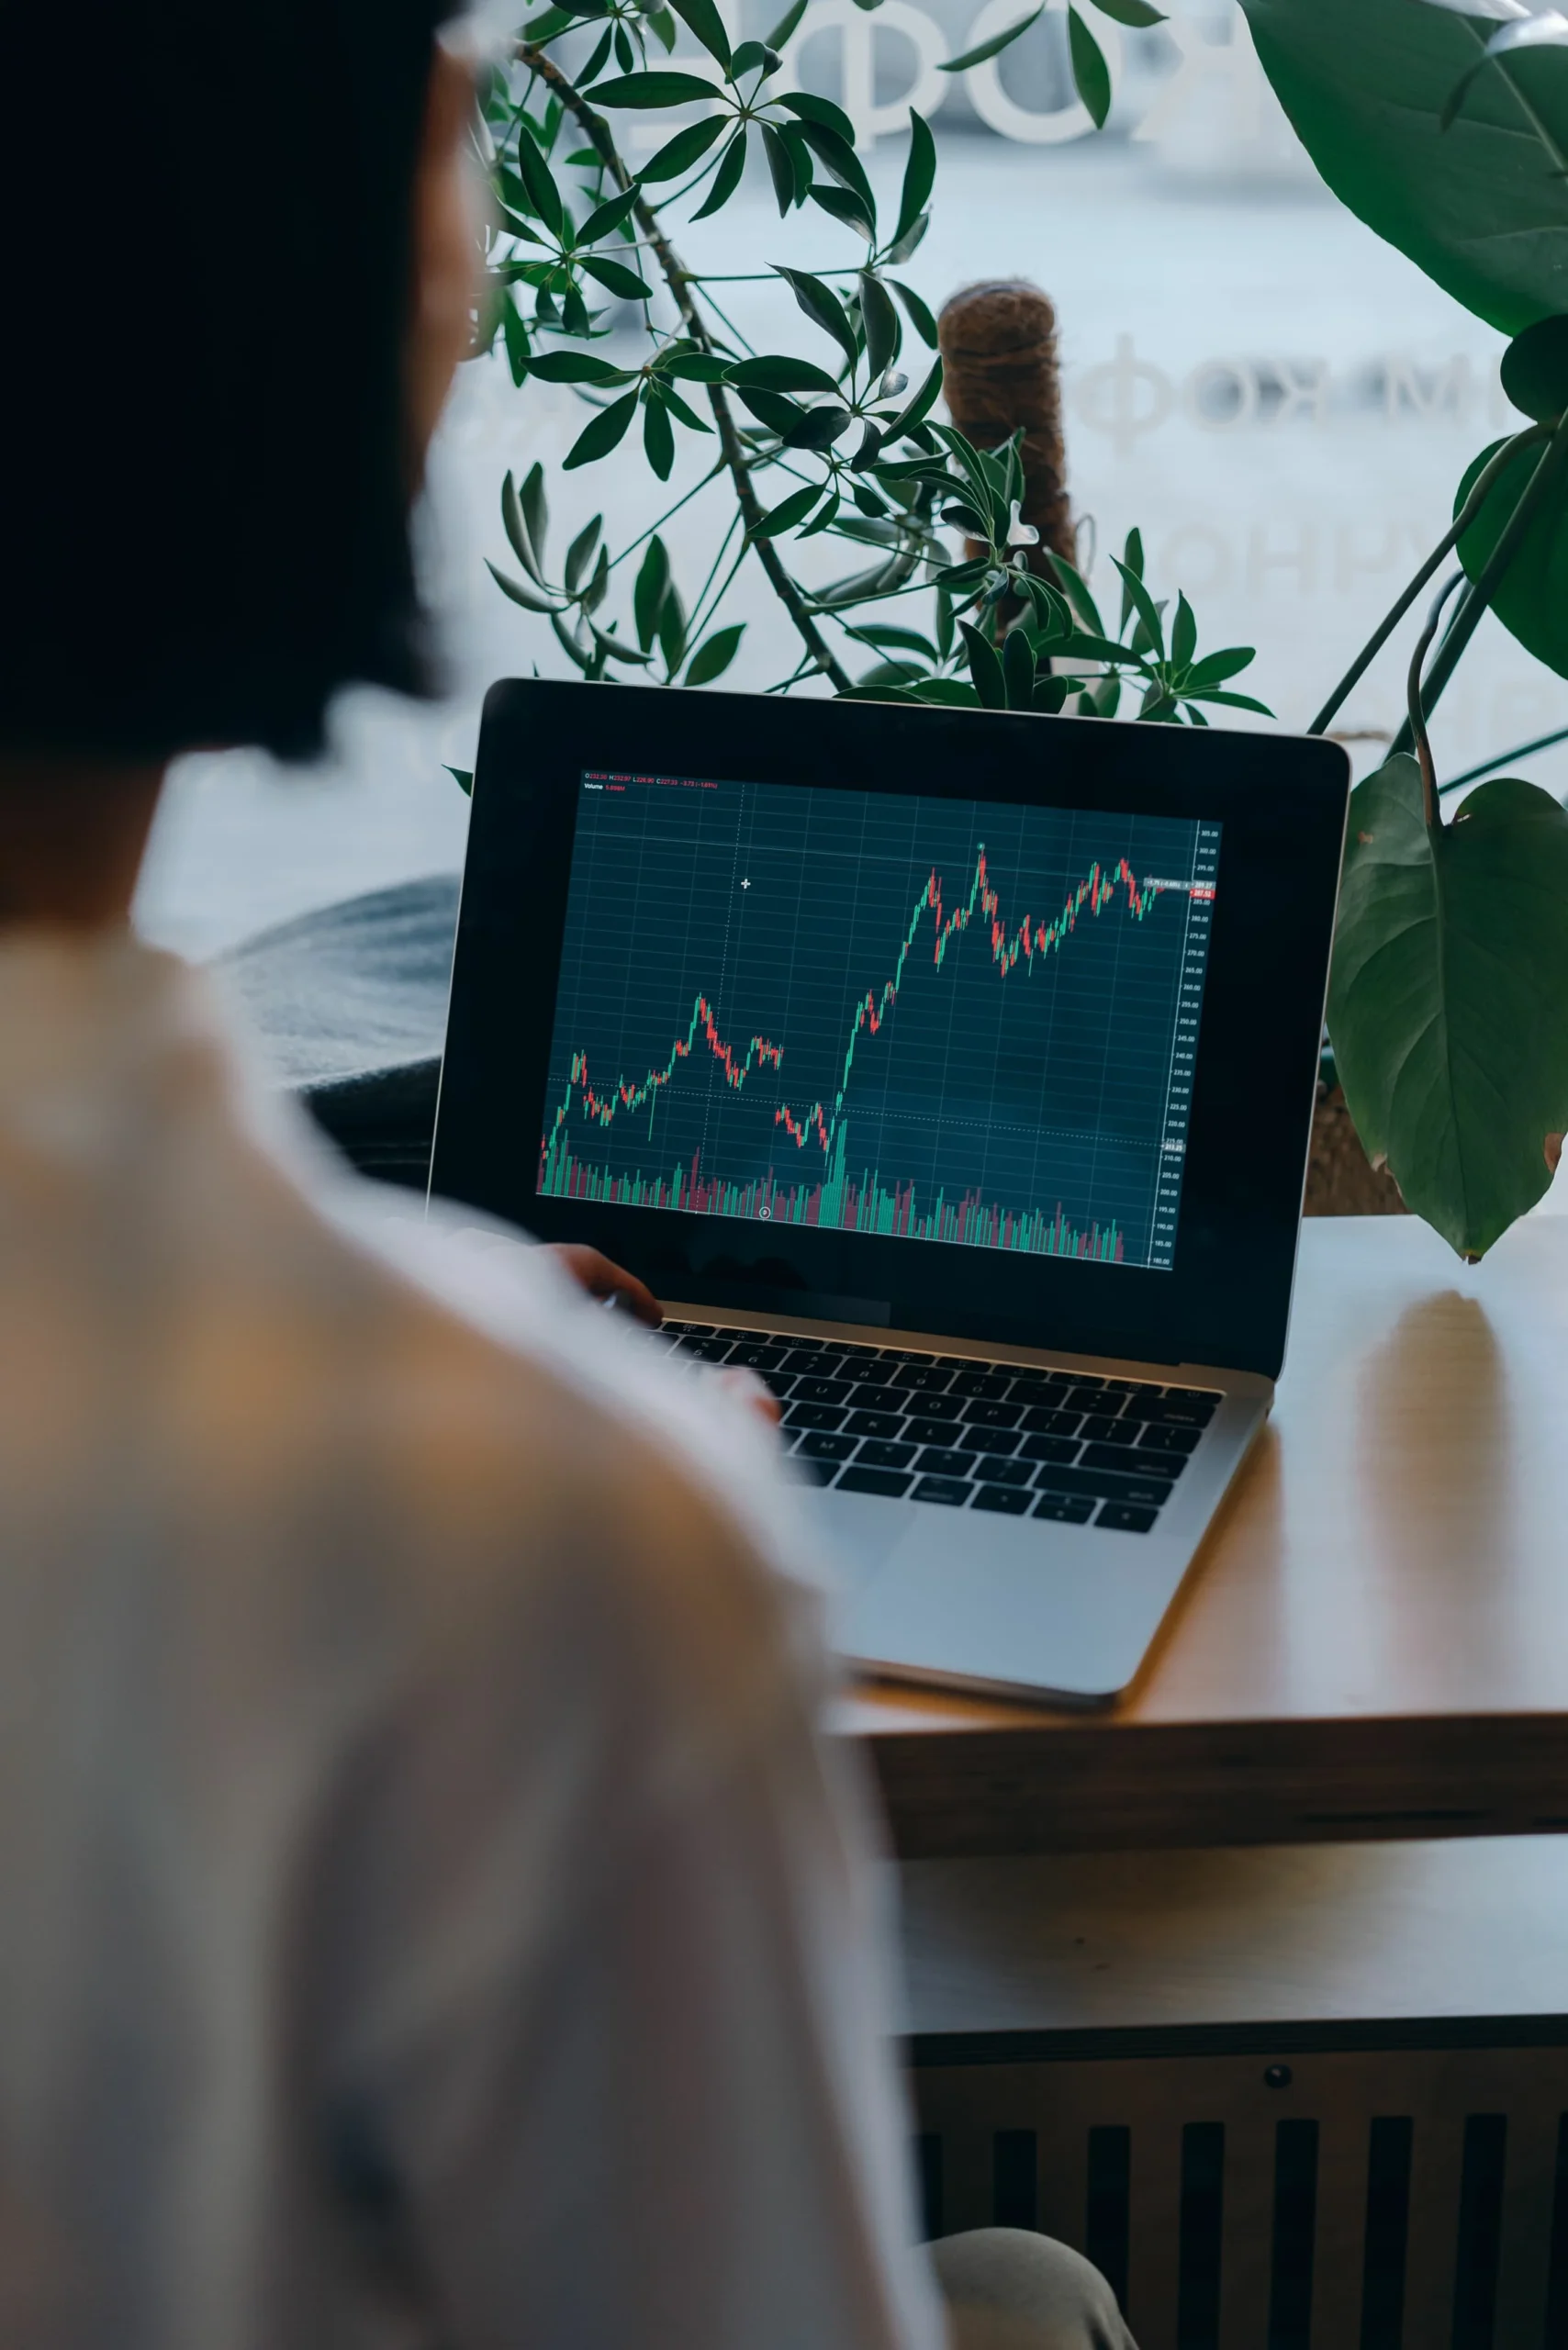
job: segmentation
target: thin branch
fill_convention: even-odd
[[[808,651],[838,691],[846,690],[852,681],[832,652],[771,540],[751,536],[764,519],[732,410],[722,385],[706,386],[721,445],[751,546]],[[548,86],[580,124],[623,193],[634,186],[606,124],[552,59],[533,44],[519,44],[518,56]],[[688,274],[664,232],[658,219],[639,189],[633,210],[639,228],[654,253],[689,338],[703,351],[717,355],[705,322],[693,301]]]
[[[1330,694],[1306,731],[1313,735],[1324,733],[1351,691],[1440,565],[1475,520],[1497,477],[1518,452],[1550,436],[1551,426],[1539,423],[1511,438],[1494,455],[1476,480],[1466,501],[1443,538],[1406,587]]]
[[[1431,714],[1462,654],[1511,565],[1544,498],[1559,476],[1568,452],[1568,416],[1556,420],[1550,439],[1482,570],[1462,597],[1448,627],[1421,692],[1422,715]],[[1415,736],[1408,718],[1392,741],[1389,756],[1412,751]]]
[[[1418,638],[1408,666],[1406,684],[1408,720],[1420,772],[1424,819],[1429,833],[1442,829],[1432,755],[1422,709],[1422,669],[1428,653],[1436,635],[1443,610],[1453,590],[1464,581],[1463,570],[1453,573],[1433,601],[1425,625]]]
[[[611,571],[633,554],[711,482],[725,468],[722,458],[686,493],[610,560],[609,567]]]

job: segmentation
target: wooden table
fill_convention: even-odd
[[[1088,1717],[867,1684],[846,1702],[842,1723],[868,1742],[901,1854],[924,1856],[1514,1834],[1568,1829],[1568,1219],[1547,1216],[1517,1226],[1479,1267],[1467,1267],[1414,1218],[1321,1220],[1305,1225],[1290,1350],[1272,1419],[1245,1467],[1137,1687],[1115,1714]]]

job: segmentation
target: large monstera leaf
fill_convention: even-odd
[[[1444,110],[1497,26],[1412,0],[1241,0],[1260,62],[1298,135],[1327,184],[1354,213],[1479,317],[1511,336],[1549,313],[1568,311],[1568,185],[1561,167],[1568,144],[1568,49],[1520,50],[1477,73],[1449,129],[1440,127]]]
[[[1423,818],[1419,772],[1413,759],[1396,755],[1354,791],[1329,999],[1329,1029],[1349,1108],[1368,1153],[1386,1159],[1408,1207],[1429,1222],[1463,1257],[1476,1259],[1546,1191],[1568,1115],[1568,815],[1546,792],[1520,779],[1498,778],[1473,791],[1450,824],[1430,834]]]
[[[1568,464],[1551,460],[1545,494],[1490,602],[1495,615],[1526,649],[1559,674],[1568,677]],[[1477,579],[1542,457],[1539,446],[1522,449],[1503,469],[1475,520],[1459,542],[1458,554],[1469,577]],[[1499,442],[1482,452],[1463,476],[1453,501],[1457,516],[1484,466],[1503,444]]]

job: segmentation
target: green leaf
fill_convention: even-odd
[[[503,525],[510,543],[520,563],[539,586],[544,586],[542,565],[529,534],[521,504],[518,497],[512,474],[509,469],[503,481],[501,498]]]
[[[713,0],[669,0],[669,5],[692,32],[701,45],[728,71],[731,64],[731,49],[729,39]]]
[[[824,403],[804,411],[798,421],[782,436],[786,446],[792,449],[823,451],[845,431],[852,420],[849,409],[840,404]]]
[[[610,386],[633,380],[634,371],[619,368],[588,352],[560,351],[537,355],[530,361],[529,373],[541,381],[566,384],[586,384],[602,386]]]
[[[929,308],[921,297],[904,283],[896,279],[890,281],[917,332],[929,348],[935,350],[938,345],[938,334],[935,321]]]
[[[874,232],[877,215],[875,199],[864,170],[850,142],[813,118],[801,118],[800,135],[845,191],[857,199]]]
[[[792,0],[791,6],[764,38],[767,48],[774,50],[782,50],[798,29],[810,0]]]
[[[519,40],[535,46],[555,38],[576,21],[572,12],[554,6],[548,6],[537,16],[529,19],[519,28]]]
[[[749,533],[753,540],[774,537],[786,531],[792,530],[804,520],[821,495],[821,484],[809,484],[802,488],[792,493],[767,513]]]
[[[544,562],[548,527],[548,508],[542,464],[535,462],[521,486],[520,498],[530,542],[541,564]]]
[[[619,23],[614,27],[613,42],[615,58],[623,73],[630,73],[635,69],[637,55],[624,23]],[[603,649],[609,649],[609,640],[596,631],[596,637]],[[625,654],[620,654],[615,657],[629,658]]]
[[[733,118],[726,113],[716,113],[677,132],[640,171],[638,179],[643,183],[659,183],[681,176],[717,141]]]
[[[600,546],[591,579],[582,593],[581,600],[585,614],[590,612],[600,605],[608,589],[610,560],[607,547]],[[596,532],[601,518],[596,516],[588,528]]]
[[[564,569],[565,585],[569,594],[577,590],[599,543],[603,517],[596,515],[572,541],[566,555]]]
[[[796,193],[794,169],[791,158],[780,134],[772,125],[765,122],[761,127],[764,149],[772,179],[779,215],[784,218],[794,205]]]
[[[563,470],[574,469],[600,459],[617,446],[628,430],[638,404],[638,394],[631,391],[599,413],[577,439],[563,462]]]
[[[823,498],[821,506],[812,519],[799,531],[798,536],[802,539],[821,533],[833,526],[840,511],[841,500],[836,491],[830,491]]]
[[[882,650],[905,650],[921,655],[934,663],[941,657],[932,642],[917,632],[892,625],[875,623],[857,628],[856,634],[868,643]]]
[[[605,201],[590,212],[577,233],[577,243],[583,247],[592,245],[622,226],[630,217],[637,201],[638,190],[634,185]]]
[[[533,591],[512,580],[487,558],[487,566],[498,588],[513,602],[528,611],[538,614],[547,614],[558,608]]]
[[[1458,543],[1459,557],[1470,579],[1476,579],[1540,463],[1551,464],[1553,472],[1542,500],[1494,595],[1491,609],[1525,648],[1560,675],[1568,676],[1568,464],[1556,453],[1543,460],[1538,446],[1521,450],[1498,476],[1475,522]],[[1465,472],[1456,494],[1455,511],[1462,506],[1484,466],[1503,442],[1483,451]]]
[[[711,634],[694,654],[687,669],[684,683],[689,687],[700,687],[715,679],[726,670],[734,659],[746,623],[741,622],[729,625]]]
[[[863,682],[838,690],[834,699],[865,702],[916,704],[917,697],[913,692],[896,683],[890,677],[881,682],[869,684]]]
[[[1070,56],[1076,89],[1097,129],[1103,128],[1110,111],[1112,92],[1108,65],[1101,49],[1076,7],[1068,6]]]
[[[937,70],[948,73],[961,73],[999,54],[1023,35],[1044,12],[1044,0],[1042,4],[990,39],[943,63]]]
[[[670,413],[691,431],[710,433],[714,428],[695,413],[666,380],[657,380],[658,395]]]
[[[677,29],[674,17],[668,6],[659,6],[649,11],[645,18],[646,23],[667,54],[672,53],[676,46]]]
[[[1501,387],[1512,404],[1527,415],[1540,421],[1554,420],[1568,408],[1568,317],[1557,316],[1541,319],[1512,340],[1500,363]]]
[[[1249,666],[1256,656],[1254,648],[1237,647],[1216,651],[1194,664],[1187,675],[1186,688],[1189,692],[1215,688]]]
[[[895,305],[879,279],[869,271],[862,271],[858,278],[862,320],[866,337],[866,352],[868,373],[873,383],[879,379],[897,356],[902,343],[902,330]]]
[[[580,268],[611,293],[623,299],[640,301],[650,298],[652,290],[639,274],[622,264],[597,254],[581,256]]]
[[[1119,24],[1129,28],[1141,29],[1167,21],[1165,15],[1148,4],[1148,0],[1094,0],[1094,5],[1105,15]]]
[[[1439,128],[1445,104],[1477,53],[1477,31],[1460,16],[1406,0],[1242,0],[1259,57],[1294,128],[1326,182],[1344,204],[1474,313],[1509,335],[1563,308],[1562,255],[1568,229],[1568,184],[1530,118],[1540,121],[1558,151],[1568,142],[1568,82],[1560,59],[1548,50],[1507,60],[1487,70],[1450,131]]]
[[[501,307],[501,330],[510,370],[515,386],[521,386],[531,372],[532,363],[527,328],[510,296]]]
[[[1185,703],[1202,702],[1227,706],[1268,718],[1275,717],[1275,713],[1269,706],[1250,696],[1218,690],[1195,691],[1189,687],[1182,688],[1180,699]]]
[[[1374,1161],[1385,1158],[1406,1203],[1466,1257],[1478,1257],[1546,1192],[1551,1177],[1545,1147],[1568,1126],[1568,816],[1545,791],[1516,778],[1487,781],[1469,796],[1454,822],[1433,835],[1424,823],[1416,761],[1398,755],[1357,788],[1352,799],[1329,1001],[1329,1024],[1340,1080],[1359,1135]]]
[[[1176,612],[1172,622],[1170,657],[1173,664],[1179,670],[1186,670],[1193,661],[1196,646],[1196,620],[1183,591],[1179,593]]]
[[[914,221],[888,249],[884,257],[886,261],[901,264],[908,261],[923,241],[930,225],[930,215],[928,210],[920,214]]]
[[[790,159],[794,183],[794,200],[797,207],[803,206],[812,194],[815,184],[814,164],[810,148],[797,127],[792,124],[782,124],[775,127]]]
[[[934,138],[926,121],[912,106],[910,110],[911,141],[902,181],[895,239],[903,237],[924,209],[935,182],[936,160]]]
[[[967,651],[969,666],[975,690],[983,706],[994,709],[1005,709],[1008,701],[1005,679],[1002,663],[993,646],[980,631],[968,622],[960,622],[959,626]]]
[[[874,665],[861,675],[857,683],[863,688],[883,685],[903,685],[922,680],[926,673],[911,664],[883,661]]]
[[[674,432],[667,411],[651,386],[644,395],[644,452],[651,468],[661,481],[667,480],[673,466],[675,453]]]
[[[840,140],[853,149],[856,133],[852,121],[844,110],[830,101],[806,92],[795,92],[783,96],[778,102],[800,120],[821,126],[837,136]],[[770,40],[770,46],[780,45]]]
[[[1015,626],[1004,638],[1002,652],[1002,670],[1008,706],[1020,711],[1032,708],[1035,677],[1035,657],[1025,630]]]
[[[760,386],[741,385],[734,387],[742,403],[767,430],[782,438],[793,431],[806,413],[797,403]]]
[[[1148,634],[1152,649],[1163,658],[1164,640],[1160,611],[1137,573],[1113,556],[1112,561],[1122,578],[1125,589]]]
[[[744,171],[747,147],[747,133],[744,128],[735,133],[719,162],[707,199],[692,216],[694,220],[705,218],[718,211],[731,199],[739,185]]]
[[[943,364],[938,356],[920,387],[900,413],[887,427],[883,436],[884,446],[909,433],[931,409],[940,393],[943,377]]]
[[[533,139],[525,129],[517,141],[516,161],[517,175],[526,192],[530,207],[553,235],[560,237],[564,218],[562,201],[547,163]]]
[[[686,615],[682,601],[672,576],[669,580],[658,613],[657,638],[668,675],[673,678],[684,655],[686,634]]]
[[[1144,577],[1145,557],[1140,531],[1136,526],[1128,532],[1122,560],[1126,570],[1138,579]],[[1122,592],[1119,630],[1124,632],[1134,608],[1132,596],[1124,577]]]
[[[814,392],[837,397],[840,386],[834,377],[815,364],[783,354],[767,354],[730,365],[726,371],[727,381],[736,388],[757,387],[779,393]]]
[[[660,610],[670,584],[670,569],[667,551],[656,532],[649,541],[633,588],[633,619],[639,644],[644,651],[650,650],[655,641]]]
[[[597,87],[592,95],[594,106],[656,110],[693,102],[712,102],[715,93],[711,83],[686,72],[656,70],[619,78]]]
[[[869,241],[874,241],[875,227],[870,216],[859,196],[844,187],[814,181],[809,192],[810,199],[834,218],[856,229]]]
[[[473,770],[465,770],[451,765],[445,765],[445,771],[450,774],[466,796],[472,796],[474,775]]]
[[[701,352],[692,345],[680,350],[666,345],[653,363],[659,374],[671,379],[687,380],[706,384],[723,382],[728,378],[732,363],[711,353]]]
[[[603,69],[608,62],[617,28],[613,26],[606,28],[583,68],[575,77],[579,88],[587,88]],[[626,62],[629,71],[632,62],[629,58]]]
[[[937,678],[925,681],[913,690],[913,698],[919,701],[937,706],[975,707],[984,699],[972,686],[956,678]]]
[[[613,632],[602,630],[595,623],[589,622],[590,630],[596,644],[607,659],[635,666],[646,666],[651,657],[647,652],[635,649],[621,641]]]
[[[837,342],[852,367],[858,357],[858,342],[842,303],[822,279],[805,272],[776,264],[778,274],[789,284],[802,312]]]

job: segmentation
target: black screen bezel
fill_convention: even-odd
[[[1322,740],[1010,714],[515,680],[492,687],[484,710],[432,1163],[431,1190],[555,1239],[590,1243],[682,1302],[835,1319],[1162,1363],[1198,1362],[1276,1375],[1283,1356],[1350,781],[1345,753]],[[1173,1270],[1161,1270],[965,1247],[539,1197],[535,1188],[580,775],[588,767],[1219,821],[1219,870]]]

